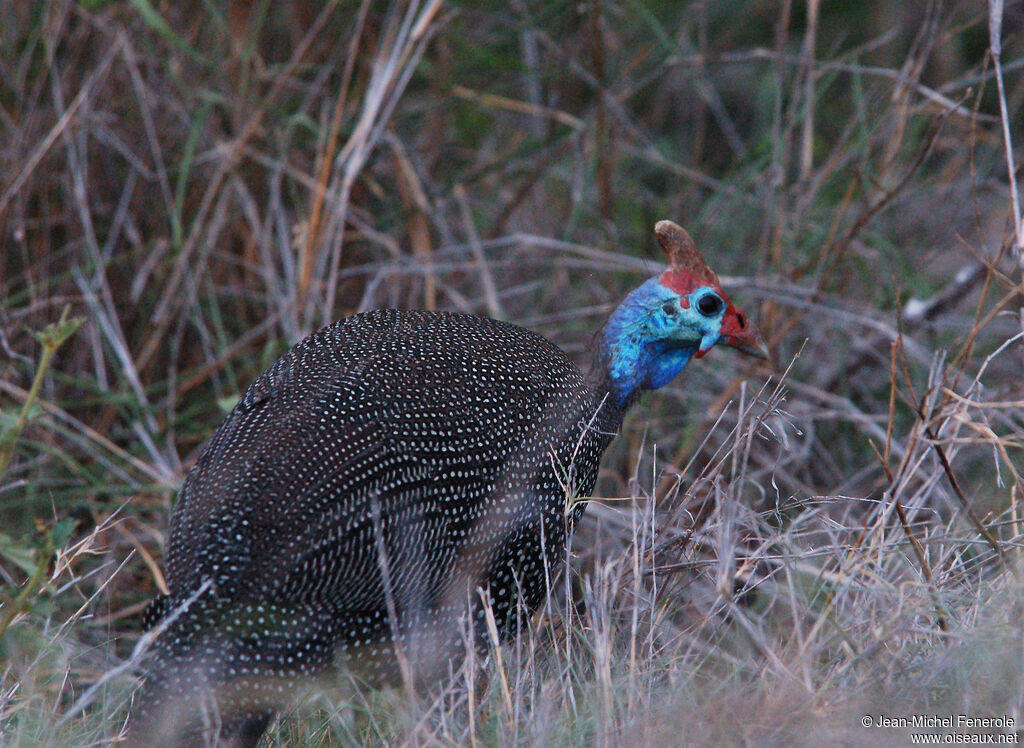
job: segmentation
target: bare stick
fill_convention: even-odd
[[[990,47],[994,62],[996,79],[1000,105],[1000,116],[1003,132],[1011,199],[1013,232],[1012,251],[1016,256],[1023,275],[1024,273],[1024,215],[1021,210],[1020,197],[1015,175],[1015,164],[1001,61],[1001,33],[1004,5],[1003,0],[989,0],[989,17]],[[1021,328],[1024,331],[1024,303],[1018,314]]]

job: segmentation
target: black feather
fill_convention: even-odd
[[[566,506],[592,491],[602,453],[621,424],[622,414],[605,388],[588,381],[559,348],[524,328],[470,315],[382,309],[341,320],[299,343],[255,381],[206,446],[184,484],[172,516],[166,559],[170,596],[154,602],[146,617],[152,624],[210,580],[212,584],[158,639],[130,734],[138,745],[198,740],[205,693],[220,717],[222,738],[252,746],[296,679],[312,677],[339,659],[374,682],[395,678],[397,644],[420,673],[434,672],[460,653],[459,617],[468,611],[480,632],[484,615],[477,589],[487,588],[499,626],[509,631],[521,602],[528,612],[540,605],[583,505]]]

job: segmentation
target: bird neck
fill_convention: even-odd
[[[697,349],[668,344],[664,341],[653,338],[647,324],[652,292],[647,286],[657,279],[652,279],[629,295],[612,314],[601,332],[597,347],[593,376],[600,391],[609,395],[619,409],[624,412],[633,404],[644,390],[657,389],[668,384],[686,365],[695,353]]]

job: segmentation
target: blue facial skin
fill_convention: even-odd
[[[649,280],[629,294],[611,316],[605,327],[601,344],[609,367],[609,375],[616,389],[620,407],[625,407],[640,389],[656,389],[666,385],[680,372],[696,353],[709,350],[718,340],[726,305],[719,295],[709,286],[701,286],[688,294],[689,306],[684,309],[680,304],[680,295],[660,283],[657,277]],[[701,304],[707,309],[714,307],[712,315],[700,312]],[[704,300],[708,294],[718,301]]]

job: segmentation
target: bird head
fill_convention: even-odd
[[[767,359],[767,350],[757,329],[725,294],[717,276],[704,262],[687,232],[671,221],[659,221],[655,228],[656,237],[669,258],[669,269],[646,282],[632,292],[613,313],[605,329],[603,344],[610,377],[618,392],[620,405],[627,405],[641,389],[657,389],[669,383],[693,357],[700,358],[719,342],[753,356]]]

